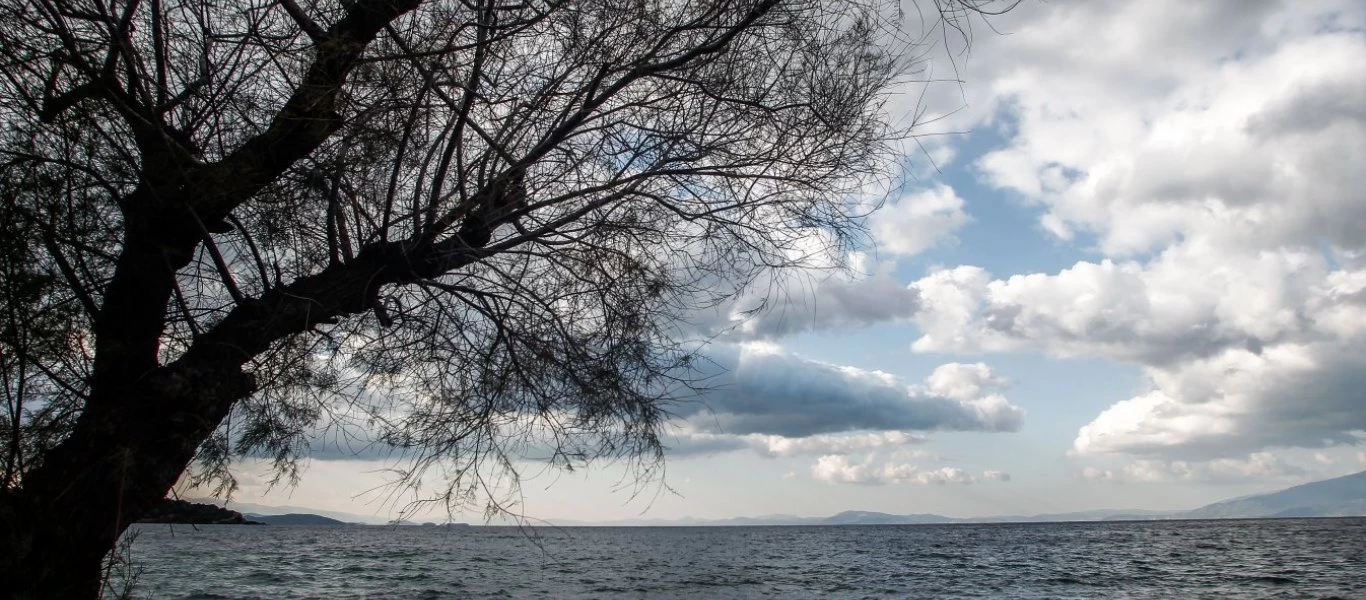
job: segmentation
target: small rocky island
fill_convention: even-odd
[[[260,525],[264,523],[249,520],[239,512],[210,504],[196,503],[169,498],[164,500],[141,519],[137,522],[144,523],[203,524],[231,524]]]

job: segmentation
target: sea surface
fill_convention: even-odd
[[[132,560],[142,569],[133,597],[182,599],[617,598],[1025,598],[1029,599],[1106,598],[1366,599],[1366,518],[1336,519],[795,527],[512,528],[334,527],[140,525],[132,549]]]

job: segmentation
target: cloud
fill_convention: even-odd
[[[978,35],[963,84],[932,87],[928,106],[969,105],[935,124],[945,130],[993,127],[1005,142],[971,164],[980,178],[1037,210],[1039,227],[1059,241],[1081,247],[1092,255],[1056,272],[993,274],[971,264],[938,269],[906,286],[888,262],[867,267],[867,256],[849,255],[850,271],[830,270],[837,261],[820,259],[787,281],[756,285],[738,302],[699,318],[698,331],[730,330],[715,347],[710,393],[673,407],[683,424],[675,455],[751,451],[767,456],[821,456],[822,480],[855,483],[906,481],[925,473],[896,458],[874,466],[849,457],[915,443],[925,431],[1017,431],[1024,413],[998,392],[1004,384],[984,364],[947,364],[917,383],[880,372],[801,359],[772,345],[737,343],[910,320],[921,330],[911,349],[924,353],[1042,352],[1056,357],[1099,356],[1140,366],[1146,388],[1102,411],[1078,431],[1071,452],[1083,460],[1124,459],[1125,465],[1092,467],[1097,479],[1232,477],[1244,463],[1248,474],[1276,472],[1257,453],[1288,447],[1320,449],[1360,443],[1366,427],[1366,367],[1366,179],[1366,71],[1366,6],[1354,0],[1317,3],[1156,1],[1121,3],[1061,2],[1021,6],[993,23],[1008,36]],[[931,185],[889,203],[868,224],[885,254],[904,258],[948,242],[969,219],[963,200],[949,186]],[[928,141],[941,160],[953,152]],[[759,305],[770,310],[750,317],[745,311]],[[950,71],[941,59],[934,74]]]
[[[880,264],[870,274],[832,273],[798,274],[766,287],[767,294],[752,293],[728,306],[727,326],[734,326],[728,337],[743,340],[770,340],[808,331],[837,332],[879,324],[909,319],[920,307],[917,292],[891,276],[891,264]],[[862,266],[862,257],[856,257],[855,270]],[[743,314],[754,309],[755,314]]]
[[[1366,177],[1357,167],[1366,157],[1360,141],[1366,133],[1364,114],[1333,109],[1321,112],[1303,99],[1317,93],[1344,93],[1348,104],[1364,96],[1357,65],[1366,59],[1366,44],[1358,36],[1338,35],[1288,42],[1274,54],[1257,59],[1231,62],[1202,74],[1150,106],[1122,114],[1139,122],[1093,127],[1112,118],[1101,106],[1056,106],[1056,99],[1031,103],[1043,89],[1018,92],[1022,130],[1010,147],[985,156],[979,165],[994,184],[1029,195],[1045,206],[1044,227],[1065,240],[1080,232],[1097,235],[1099,250],[1108,255],[1135,255],[1183,239],[1202,239],[1221,246],[1308,245],[1323,240],[1338,246],[1360,248],[1366,237],[1366,219],[1357,208],[1358,193]],[[1092,147],[1095,154],[1060,152],[1051,142],[1063,134]]]
[[[928,471],[921,471],[913,473],[910,482],[922,485],[939,485],[963,483],[974,483],[977,479],[961,469],[953,467],[944,467]]]
[[[869,225],[880,250],[896,256],[912,256],[953,239],[952,234],[971,219],[963,209],[964,202],[951,187],[940,184],[907,195],[883,207],[871,217]]]
[[[1366,429],[1366,406],[1359,398],[1366,380],[1366,271],[1336,268],[1319,251],[1267,250],[1251,256],[1236,254],[1222,257],[1182,244],[1147,262],[1083,262],[1055,274],[1030,274],[996,280],[976,266],[934,272],[913,284],[923,298],[923,310],[915,319],[923,334],[911,346],[916,352],[980,352],[1041,351],[1056,356],[1101,356],[1142,365],[1149,389],[1107,409],[1079,431],[1073,450],[1081,454],[1122,453],[1187,458],[1236,455],[1276,446],[1320,447],[1350,442],[1351,431]]]
[[[1055,356],[1101,356],[1142,365],[1150,389],[1104,411],[1080,430],[1073,448],[1080,454],[1123,453],[1188,458],[1235,455],[1275,446],[1319,447],[1350,442],[1350,432],[1366,428],[1366,407],[1358,393],[1366,381],[1366,271],[1336,267],[1321,251],[1304,249],[1267,249],[1254,254],[1221,252],[1198,244],[1182,243],[1147,262],[1081,262],[1055,274],[1027,274],[997,280],[976,266],[937,271],[912,284],[924,301],[916,320],[923,334],[911,346],[917,352],[965,352],[1042,351]]]
[[[996,280],[980,268],[966,266],[935,272],[911,284],[923,299],[923,308],[914,319],[923,334],[911,347],[920,352],[983,352],[1040,349],[1056,356],[1100,355],[1147,364],[1163,364],[1213,356],[1231,348],[1255,349],[1278,343],[1360,333],[1363,323],[1357,311],[1366,305],[1359,296],[1366,287],[1366,271],[1331,271],[1329,261],[1316,249],[1269,249],[1254,255],[1220,253],[1197,245],[1183,244],[1171,247],[1147,263],[1132,261],[1080,262],[1055,274],[1034,273]]]
[[[894,477],[899,465],[892,464],[884,465],[884,469],[875,469],[866,464],[852,464],[847,457],[840,455],[821,456],[811,467],[811,476],[816,480],[834,484],[886,484],[890,477]]]
[[[922,485],[965,484],[973,483],[976,479],[961,469],[953,467],[944,467],[927,471],[908,463],[887,462],[877,466],[870,461],[859,463],[852,463],[847,456],[839,455],[821,456],[811,467],[812,479],[832,484],[880,485],[900,483],[909,483]]]
[[[871,263],[867,253],[831,254],[836,247],[817,235],[811,235],[790,258],[801,266],[767,274],[731,302],[701,310],[689,320],[700,330],[731,340],[772,340],[803,332],[835,332],[910,319],[919,308],[919,294],[893,276],[894,262]],[[949,186],[939,185],[906,195],[886,205],[869,219],[869,227],[880,250],[894,256],[910,256],[952,239],[952,233],[968,221],[963,202]]]
[[[987,470],[983,472],[982,478],[987,481],[1003,482],[1007,482],[1011,481],[1011,476],[1007,473],[996,470]]]
[[[938,367],[926,378],[925,387],[930,393],[962,401],[967,401],[991,395],[994,390],[1002,388],[1010,384],[1005,378],[996,376],[985,363],[948,363]]]
[[[927,433],[937,431],[1009,432],[1019,430],[1025,413],[999,392],[1008,383],[984,364],[947,363],[933,370],[922,384],[911,384],[892,374],[804,359],[768,342],[733,344],[717,342],[705,351],[706,359],[695,361],[698,392],[666,406],[674,416],[662,441],[673,457],[707,456],[747,450],[769,458],[845,454],[898,448],[927,442]],[[379,442],[382,437],[363,415],[332,423],[332,429],[312,431],[311,457],[324,460],[369,459],[402,459],[405,453]],[[538,437],[542,432],[529,416],[522,428],[529,436],[520,449],[527,458],[552,454],[554,439]],[[917,450],[906,456],[936,458]]]
[[[790,438],[779,436],[760,436],[760,453],[767,456],[778,457],[824,454],[844,454],[877,449],[889,446],[897,446],[925,442],[925,437],[899,431],[890,431],[847,435],[819,435],[802,438]]]
[[[870,455],[860,462],[854,462],[844,455],[829,455],[819,457],[811,467],[812,479],[831,484],[884,485],[893,484],[932,485],[970,484],[982,481],[1007,482],[1011,479],[1008,474],[994,470],[985,470],[981,479],[958,467],[943,467],[932,469],[924,469],[911,463],[888,461],[879,463],[874,455]]]
[[[1120,455],[1136,458],[1131,476],[1141,478],[1156,468],[1206,470],[1275,447],[1323,448],[1352,443],[1366,426],[1366,404],[1359,401],[1366,374],[1366,208],[1359,191],[1366,188],[1366,80],[1366,6],[1358,2],[1155,2],[1138,3],[1060,3],[1023,8],[997,25],[1012,36],[978,38],[964,96],[978,101],[956,118],[996,127],[1006,142],[973,162],[982,180],[1038,208],[1040,228],[1063,242],[1087,247],[1098,256],[1054,273],[1023,273],[1001,278],[973,265],[939,269],[910,284],[921,302],[913,321],[921,331],[911,349],[935,353],[1043,352],[1053,356],[1101,356],[1142,366],[1148,388],[1100,413],[1077,433],[1072,453],[1089,457]]]
[[[1364,174],[1352,167],[1362,159],[1361,62],[1366,49],[1361,33],[1364,11],[1358,2],[1289,3],[1269,2],[1191,2],[1160,1],[1139,3],[1066,3],[1021,7],[997,25],[1010,36],[979,36],[967,74],[968,109],[955,116],[957,129],[992,123],[1009,141],[975,163],[988,183],[1020,194],[1043,208],[1041,225],[1065,241],[1092,233],[1106,255],[1128,255],[1163,246],[1191,233],[1253,242],[1316,239],[1331,231],[1333,242],[1360,246],[1362,221],[1351,202]]]
[[[926,384],[914,385],[888,373],[836,365],[801,358],[770,344],[751,343],[739,345],[718,345],[710,354],[716,368],[707,382],[710,389],[695,402],[678,403],[673,409],[694,431],[737,435],[760,434],[802,439],[814,435],[864,431],[924,432],[931,431],[1014,431],[1019,429],[1025,413],[997,391],[1002,383],[985,365],[943,365],[932,372]]]
[[[1355,345],[1331,344],[1291,344],[1269,347],[1257,354],[1244,350],[1230,350],[1218,356],[1165,369],[1149,369],[1155,390],[1113,405],[1080,429],[1072,448],[1079,455],[1114,453],[1196,459],[1234,455],[1269,447],[1319,448],[1358,443],[1355,433],[1366,429],[1366,408],[1361,401],[1361,390],[1366,388],[1366,353]]]
[[[882,431],[840,434],[822,434],[805,437],[787,437],[779,435],[752,434],[742,435],[701,432],[684,430],[673,433],[667,443],[671,457],[710,455],[745,450],[752,451],[761,456],[772,458],[812,455],[841,455],[923,443],[928,440],[923,436],[901,431]]]
[[[818,233],[797,236],[785,258],[791,263],[780,269],[763,270],[746,262],[752,257],[737,257],[734,270],[743,273],[760,269],[753,279],[745,279],[745,285],[738,287],[735,280],[719,276],[708,276],[692,283],[698,287],[718,293],[717,301],[687,308],[679,323],[687,334],[732,343],[755,340],[775,340],[791,335],[809,332],[841,332],[883,323],[908,320],[920,306],[917,294],[894,276],[895,262],[872,262],[867,252],[849,250],[834,240]]]
[[[1325,474],[1300,465],[1269,452],[1255,452],[1240,458],[1225,458],[1203,461],[1136,459],[1116,468],[1086,467],[1081,472],[1082,477],[1089,480],[1140,483],[1152,483],[1189,481],[1229,483],[1273,479],[1299,480],[1322,478]]]

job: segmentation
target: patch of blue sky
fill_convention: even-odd
[[[965,203],[964,210],[972,218],[954,234],[954,238],[934,247],[919,255],[899,262],[897,276],[909,281],[924,275],[928,269],[964,265],[981,266],[998,279],[1013,275],[1038,272],[1053,273],[1071,266],[1078,261],[1094,258],[1094,254],[1086,249],[1095,245],[1091,236],[1081,235],[1070,241],[1064,241],[1050,234],[1041,227],[1039,220],[1044,213],[1044,207],[982,181],[976,162],[985,154],[1004,145],[1007,141],[1000,128],[982,127],[962,137],[958,146],[956,159],[941,167],[934,177],[911,181],[906,185],[909,190],[941,183],[950,186]]]

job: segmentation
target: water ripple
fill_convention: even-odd
[[[188,527],[140,526],[133,557],[144,568],[136,597],[186,600],[526,598],[1018,598],[1112,598],[1131,599],[1240,598],[1274,600],[1366,600],[1366,519],[1283,520],[827,527],[682,528],[543,528],[535,541],[516,528],[476,527],[455,529],[362,527],[335,528],[208,526]]]

